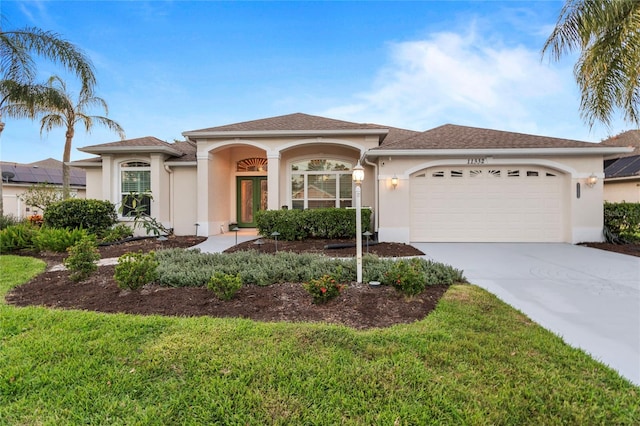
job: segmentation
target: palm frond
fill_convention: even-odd
[[[89,58],[85,55],[83,51],[68,41],[63,39],[59,34],[49,31],[45,31],[35,27],[29,27],[11,31],[3,31],[0,39],[0,43],[9,47],[13,51],[12,59],[19,49],[22,52],[32,52],[49,60],[55,63],[59,63],[68,70],[74,73],[80,78],[82,86],[91,90],[96,84],[96,79],[93,66]],[[23,66],[25,70],[29,70],[28,62],[14,64],[19,67]],[[15,59],[20,58],[19,54]],[[13,58],[10,63],[14,62]]]
[[[597,121],[609,126],[617,109],[622,112],[625,120],[640,125],[639,97],[638,90],[640,86],[640,2],[635,0],[568,0],[562,10],[557,24],[542,50],[543,56],[548,53],[554,61],[570,51],[579,50],[580,56],[573,70],[581,93],[580,109],[582,117],[591,128]]]

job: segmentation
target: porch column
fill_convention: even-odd
[[[280,199],[279,195],[280,183],[279,179],[280,175],[279,165],[280,159],[280,152],[271,152],[267,154],[268,164],[267,181],[268,197],[267,206],[268,210],[276,210],[280,209]]]
[[[210,152],[206,151],[204,152],[197,152],[197,180],[196,184],[197,188],[197,236],[209,236],[209,197],[208,190],[209,162],[211,157]]]
[[[110,155],[102,155],[102,191],[101,198],[112,202],[115,204],[117,209],[121,200],[117,200],[116,196],[119,192],[119,189],[115,191],[117,194],[113,194],[112,188],[121,180],[116,176],[116,179],[114,179],[113,174],[113,157]]]

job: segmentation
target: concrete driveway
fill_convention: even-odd
[[[567,244],[521,243],[517,244],[497,243],[411,243],[426,254],[428,258],[451,265],[462,270],[469,281],[491,292],[542,326],[562,337],[566,343],[584,350],[596,359],[613,368],[636,385],[640,385],[640,258]]]

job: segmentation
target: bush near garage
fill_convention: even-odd
[[[619,243],[630,242],[640,242],[640,203],[612,203],[604,202],[604,231],[605,237],[608,242],[615,242]]]
[[[301,240],[309,238],[334,239],[343,239],[356,238],[356,209],[325,208],[323,209],[297,210],[276,210],[258,211],[256,218],[258,232],[265,237],[270,237],[273,232],[279,232],[279,239],[290,241]],[[369,229],[372,211],[368,208],[363,208],[361,213],[363,232]]]

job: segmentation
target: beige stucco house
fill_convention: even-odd
[[[612,146],[627,146],[633,150],[630,152],[613,154],[605,157],[604,166],[605,177],[604,182],[604,200],[611,202],[625,202],[636,203],[640,202],[640,130],[629,130],[602,142],[603,145]]]
[[[49,158],[38,162],[28,163],[0,162],[0,168],[2,172],[2,187],[3,213],[21,219],[34,215],[44,213],[38,208],[27,204],[21,199],[21,195],[35,184],[48,183],[62,190],[62,162],[54,159]],[[85,171],[77,168],[70,168],[70,192],[72,197],[85,198]]]
[[[87,197],[105,199],[118,203],[128,191],[151,191],[150,213],[177,234],[214,235],[228,230],[231,223],[244,227],[255,227],[255,212],[261,209],[302,209],[324,207],[353,207],[354,186],[350,173],[359,160],[365,168],[362,196],[363,205],[372,207],[374,213],[373,226],[381,241],[415,242],[430,241],[499,242],[577,242],[602,240],[603,156],[624,153],[630,149],[555,138],[452,125],[445,125],[422,133],[383,125],[355,123],[298,113],[294,114],[183,132],[186,141],[171,143],[148,137],[85,147],[80,150],[99,156],[72,164],[87,171]]]

